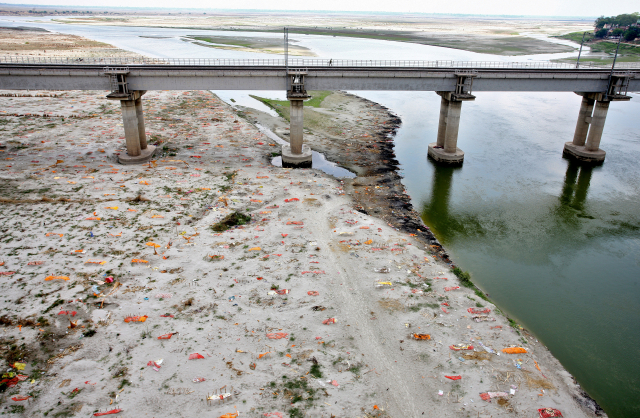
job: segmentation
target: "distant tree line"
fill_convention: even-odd
[[[627,41],[632,41],[640,37],[640,13],[636,12],[629,14],[622,14],[615,16],[606,17],[602,16],[596,19],[594,24],[595,28],[594,36],[597,38],[604,38],[608,36],[612,36],[616,37],[620,36]]]

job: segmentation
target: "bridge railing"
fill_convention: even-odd
[[[284,67],[286,62],[282,59],[254,59],[176,58],[122,57],[97,57],[75,58],[50,57],[12,56],[2,56],[0,60],[0,64],[35,65],[92,65],[115,66],[155,65],[186,66],[212,66],[245,67],[249,66],[264,67]],[[440,60],[429,61],[415,60],[354,60],[293,58],[288,60],[289,68],[325,68],[329,67],[344,68],[348,67],[395,68],[430,68],[491,69],[576,69],[575,63],[569,63],[542,61],[509,62],[505,61],[462,61]],[[608,69],[609,65],[598,65],[588,62],[579,64],[579,69]],[[640,69],[640,63],[616,63],[616,69]]]

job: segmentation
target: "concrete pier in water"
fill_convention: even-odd
[[[464,157],[464,153],[457,145],[461,111],[462,101],[471,101],[476,98],[469,94],[459,95],[449,92],[437,92],[441,97],[441,102],[437,141],[428,145],[428,156],[439,163],[450,165],[459,165],[463,163]]]
[[[609,95],[602,93],[576,93],[583,96],[576,126],[573,141],[565,143],[563,153],[565,157],[572,158],[580,161],[597,164],[601,164],[604,160],[606,155],[605,151],[599,148],[609,107],[611,101],[630,100],[629,96],[614,93]]]

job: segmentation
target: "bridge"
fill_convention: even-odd
[[[118,58],[54,58],[4,57],[0,60],[0,89],[15,90],[108,90],[107,99],[120,100],[128,155],[120,157],[120,163],[129,164],[149,161],[155,149],[147,144],[141,98],[147,90],[285,90],[291,105],[290,120],[290,143],[282,148],[283,166],[311,166],[311,150],[303,141],[303,103],[308,97],[307,90],[342,90],[433,91],[442,96],[437,141],[429,144],[428,153],[431,158],[445,164],[462,164],[465,154],[457,145],[462,102],[475,100],[474,91],[520,92],[527,91],[556,92],[574,92],[582,97],[574,138],[564,146],[564,154],[579,160],[597,163],[604,161],[606,152],[599,148],[610,101],[630,101],[629,92],[640,92],[640,64],[622,64],[614,69],[594,65],[541,62],[489,62],[340,60],[312,59],[263,60]]]

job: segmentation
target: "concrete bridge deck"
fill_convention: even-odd
[[[147,145],[141,101],[142,95],[149,90],[285,90],[290,103],[290,145],[282,146],[283,165],[306,166],[311,165],[311,151],[303,142],[303,101],[308,98],[307,90],[340,90],[435,91],[442,97],[437,141],[429,145],[429,156],[441,163],[461,164],[465,153],[456,147],[462,102],[476,99],[471,91],[518,92],[528,91],[555,92],[575,92],[583,97],[573,141],[565,143],[564,154],[583,161],[602,163],[606,154],[599,146],[610,101],[630,100],[629,92],[640,92],[640,64],[621,64],[615,70],[601,66],[543,62],[496,62],[329,60],[310,59],[268,60],[117,58],[57,58],[2,57],[0,61],[0,89],[19,90],[109,90],[108,98],[121,101],[128,156],[120,158],[122,163],[135,163],[148,160],[153,153],[153,146]]]
[[[611,68],[582,65],[576,69],[574,64],[539,62],[466,62],[444,61],[382,61],[316,60],[298,59],[288,60],[288,67],[284,60],[170,59],[24,59],[0,58],[0,89],[87,90],[106,90],[111,87],[105,73],[106,69],[127,71],[127,80],[130,90],[281,90],[286,89],[287,71],[296,70],[305,72],[305,86],[307,90],[355,90],[420,91],[454,91],[459,74],[473,74],[473,91],[557,91],[602,92],[606,90],[611,73]],[[628,92],[640,92],[640,63],[616,68],[615,74],[629,76]]]

